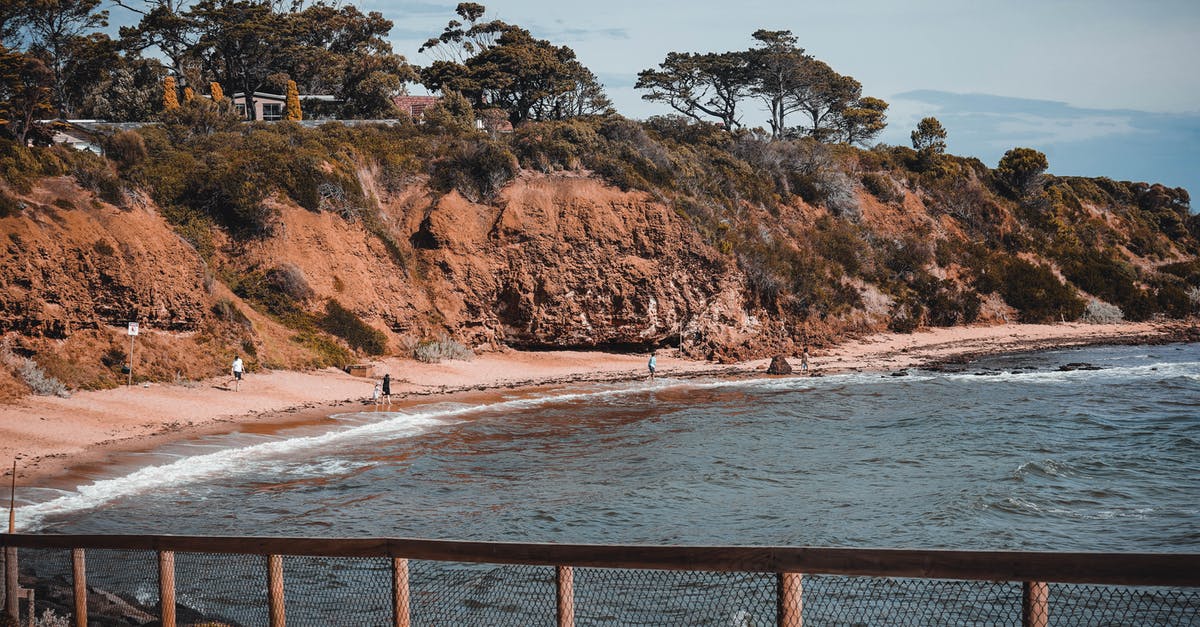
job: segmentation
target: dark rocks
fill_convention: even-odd
[[[773,357],[770,365],[767,370],[767,374],[782,375],[792,374],[793,370],[791,366],[784,356],[779,355],[774,357]]]
[[[1073,371],[1077,370],[1088,371],[1101,370],[1101,366],[1096,366],[1092,364],[1080,362],[1074,362],[1063,365],[1058,368],[1058,371],[1063,372]]]

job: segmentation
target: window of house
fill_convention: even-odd
[[[244,103],[236,103],[235,106],[237,113],[241,118],[246,119],[246,109]]]
[[[263,121],[275,121],[283,119],[283,105],[280,103],[263,103]]]

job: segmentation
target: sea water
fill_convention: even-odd
[[[1089,551],[1200,551],[1200,343],[1158,346],[1098,347],[989,358],[939,371],[912,369],[903,376],[874,372],[734,380],[658,380],[522,392],[480,404],[430,403],[395,412],[352,412],[338,415],[332,424],[270,434],[209,437],[145,454],[142,468],[127,472],[99,471],[87,485],[63,491],[29,491],[17,517],[23,529],[65,533],[145,533],[362,537],[375,536],[529,542],[768,545]]]

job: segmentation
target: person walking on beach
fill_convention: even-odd
[[[386,372],[382,380],[382,392],[384,399],[386,405],[390,407],[392,403],[391,381],[390,374]]]
[[[656,351],[652,350],[647,364],[649,372],[649,380],[655,380],[656,364]]]
[[[377,410],[380,404],[381,394],[381,386],[379,382],[376,382],[373,387],[372,397],[372,403]]]
[[[801,371],[806,373],[809,369],[809,355],[808,348],[804,347],[801,358]]]
[[[233,379],[231,380],[235,385],[235,391],[240,391],[240,382],[242,379],[244,369],[244,365],[240,355],[235,357],[235,359],[232,364],[231,370]]]

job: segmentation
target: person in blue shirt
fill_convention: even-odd
[[[655,376],[656,368],[656,352],[652,349],[649,359],[648,364],[649,376],[650,380],[654,380]]]

